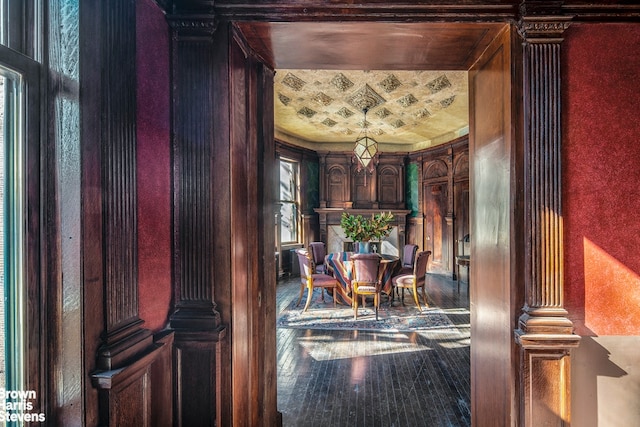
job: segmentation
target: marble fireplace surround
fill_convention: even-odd
[[[317,208],[314,211],[319,214],[320,234],[320,239],[326,243],[328,253],[345,251],[345,242],[352,242],[352,240],[347,239],[340,224],[340,219],[343,212],[347,212],[354,215],[369,216],[376,213],[385,212],[391,212],[394,216],[392,233],[375,247],[377,252],[391,255],[400,256],[403,247],[405,243],[405,236],[407,216],[411,211],[409,210],[385,209],[371,209]]]

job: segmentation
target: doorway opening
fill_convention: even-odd
[[[513,292],[509,271],[511,255],[509,243],[483,253],[482,247],[509,234],[510,157],[508,153],[512,146],[511,115],[510,33],[508,24],[381,23],[355,22],[351,23],[246,23],[236,24],[258,56],[272,68],[305,69],[454,69],[470,71],[470,211],[471,257],[476,259],[471,275],[472,341],[471,366],[483,364],[483,372],[471,376],[472,408],[478,390],[487,390],[498,381],[495,404],[482,404],[487,411],[500,411],[508,419],[513,398],[513,387],[507,366],[512,365],[511,331],[515,310],[511,296]],[[483,289],[477,283],[491,280],[491,285]],[[478,219],[477,210],[481,210],[487,215]],[[497,170],[503,172],[495,177],[492,172]],[[488,354],[493,354],[491,360],[485,360]],[[503,307],[497,312],[493,309],[497,306]],[[472,409],[472,420],[477,417]]]

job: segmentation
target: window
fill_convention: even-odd
[[[24,356],[26,351],[25,342],[25,300],[24,225],[25,219],[23,174],[24,154],[24,84],[21,75],[0,65],[0,237],[2,241],[0,248],[0,287],[2,294],[0,301],[0,330],[2,350],[0,354],[0,388],[12,390],[24,389]]]
[[[38,363],[43,360],[40,345],[42,338],[41,296],[40,241],[40,154],[39,85],[40,77],[38,63],[0,44],[0,274],[0,291],[2,295],[0,307],[0,388],[16,391],[23,390],[40,394],[42,389],[38,388],[41,381]],[[39,409],[41,400],[33,401],[34,409]]]
[[[296,243],[300,242],[299,223],[299,166],[298,162],[281,158],[279,162],[280,164],[279,173],[280,177],[279,194],[279,201],[281,205],[280,214],[280,240],[281,244]]]

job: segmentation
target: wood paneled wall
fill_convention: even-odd
[[[409,156],[409,162],[418,163],[419,215],[409,221],[408,242],[417,244],[421,247],[432,252],[429,268],[430,272],[449,275],[456,279],[455,257],[464,254],[468,255],[469,245],[463,242],[464,236],[469,234],[469,166],[468,137],[466,136],[439,147],[414,153]]]
[[[319,152],[320,170],[320,208],[387,209],[405,209],[405,154],[380,153],[373,172],[364,171],[358,171],[357,165],[353,161],[353,153],[349,152],[337,153]]]
[[[163,413],[172,418],[171,370],[160,369],[170,358],[172,334],[153,337],[152,332],[142,327],[144,321],[138,315],[138,289],[136,159],[136,64],[135,60],[136,36],[136,3],[132,0],[117,0],[113,2],[87,3],[81,10],[81,35],[83,53],[80,65],[82,124],[81,189],[82,253],[84,313],[83,334],[84,366],[90,376],[90,383],[85,389],[85,425],[118,426],[132,423],[142,426],[151,426],[153,409],[165,408]],[[159,425],[168,425],[166,419]]]

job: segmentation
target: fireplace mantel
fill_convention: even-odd
[[[350,241],[345,236],[340,224],[340,220],[343,212],[355,215],[370,216],[368,215],[384,212],[391,212],[394,218],[391,223],[393,226],[393,230],[389,238],[385,239],[384,252],[394,255],[399,255],[400,249],[404,246],[407,215],[411,212],[410,210],[390,209],[373,209],[351,208],[317,208],[313,210],[319,215],[320,235],[321,240],[326,243],[329,252],[334,252],[341,251],[345,241]]]
[[[359,214],[364,215],[368,215],[383,212],[391,212],[394,216],[394,220],[400,217],[404,223],[406,217],[412,210],[385,209],[373,209],[351,208],[315,208],[314,211],[320,215],[324,214],[327,215],[336,213],[340,215],[344,212],[356,215]]]

